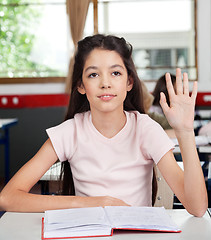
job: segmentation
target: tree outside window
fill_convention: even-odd
[[[0,4],[0,78],[31,78],[54,77],[65,77],[67,74],[68,63],[71,50],[70,40],[68,38],[69,35],[66,16],[65,0],[3,0]]]

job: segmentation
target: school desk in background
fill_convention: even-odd
[[[9,180],[10,176],[10,146],[9,131],[10,127],[16,125],[18,123],[18,119],[14,118],[12,119],[0,119],[0,130],[3,130],[0,133],[0,144],[3,144],[5,148],[5,152],[4,156],[5,160],[5,182],[6,184]]]

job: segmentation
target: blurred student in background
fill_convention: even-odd
[[[162,75],[158,80],[153,92],[152,93],[154,99],[148,113],[151,118],[160,124],[169,136],[171,138],[175,138],[175,134],[174,131],[169,124],[164,114],[160,104],[160,93],[162,92],[165,94],[167,103],[170,104],[169,96],[168,91],[166,85],[166,80],[165,75]],[[171,74],[171,77],[172,83],[175,89],[176,77],[176,76]]]

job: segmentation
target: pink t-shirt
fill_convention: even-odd
[[[111,138],[104,137],[94,126],[91,119],[91,113],[90,111],[80,114],[76,114],[74,118],[66,121],[59,125],[46,130],[60,161],[68,160],[71,166],[75,188],[76,196],[110,196],[118,198],[133,206],[151,206],[152,190],[152,178],[153,160],[156,164],[168,151],[174,147],[174,143],[169,138],[159,124],[154,121],[147,115],[138,113],[137,111],[126,112],[127,121],[124,127],[118,134]]]

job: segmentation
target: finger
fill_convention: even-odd
[[[195,101],[196,100],[197,94],[197,81],[194,81],[193,86],[192,94],[191,95],[191,99],[192,97]]]
[[[168,104],[167,103],[165,94],[162,92],[160,92],[160,104],[165,115],[165,112],[167,112],[169,108]]]
[[[182,69],[178,68],[176,70],[176,93],[179,94],[183,94],[182,78],[181,74],[181,70]]]
[[[175,91],[172,83],[171,78],[169,73],[166,73],[165,78],[166,76],[166,86],[169,96],[169,100],[175,95]]]
[[[189,88],[188,75],[189,74],[185,73],[183,75],[183,88],[184,94],[189,96]]]

